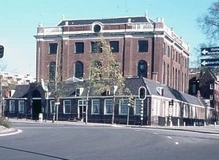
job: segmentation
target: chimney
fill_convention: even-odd
[[[153,72],[152,75],[152,80],[157,81],[158,77],[158,73],[157,72]]]

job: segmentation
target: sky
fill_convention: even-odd
[[[183,38],[184,42],[188,43],[190,47],[190,61],[195,60],[194,48],[206,41],[205,35],[201,32],[197,26],[196,18],[206,13],[211,4],[218,0],[91,0],[16,0],[0,0],[0,45],[4,45],[5,51],[4,57],[0,61],[0,71],[5,67],[4,71],[19,74],[30,74],[35,77],[36,73],[36,40],[34,37],[36,34],[38,24],[42,23],[46,27],[54,27],[61,21],[63,16],[67,19],[73,19],[106,18],[130,16],[143,16],[147,10],[149,16],[152,20],[156,20],[158,18],[164,18],[164,22],[169,28],[173,28],[175,33],[179,36]]]

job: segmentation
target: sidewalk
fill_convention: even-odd
[[[53,123],[52,122],[47,120],[48,121],[43,120],[42,122],[38,121],[22,119],[9,119],[9,120],[12,124],[15,123],[23,123],[38,124],[54,124],[69,125],[89,126],[93,126],[112,127],[127,127],[132,128],[153,129],[172,130],[184,131],[193,132],[203,133],[212,134],[218,134],[219,136],[219,125],[213,126],[215,125],[199,126],[171,126],[173,127],[167,126],[142,126],[126,125],[116,124],[110,125],[112,124],[94,123],[89,123],[89,121],[86,125],[85,123],[80,121],[76,122],[60,121],[56,121]],[[14,132],[16,132],[19,130],[12,128],[6,128],[2,126],[0,126],[0,136],[3,134],[10,134]]]

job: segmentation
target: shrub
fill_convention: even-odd
[[[0,126],[5,126],[3,127],[10,128],[11,127],[11,123],[5,118],[4,117],[0,117]]]

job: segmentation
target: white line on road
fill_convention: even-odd
[[[22,130],[18,129],[17,132],[8,133],[2,134],[0,134],[0,138],[2,136],[6,136],[18,134],[22,132]]]
[[[172,139],[172,137],[168,136],[167,137],[167,138]]]
[[[174,143],[177,145],[179,145],[179,143],[177,142]]]
[[[153,133],[154,135],[158,135],[158,133]]]

